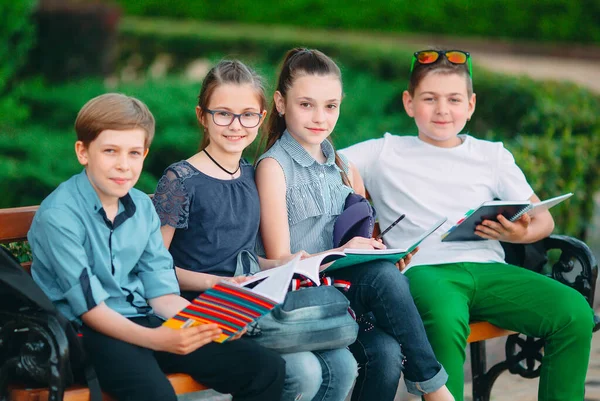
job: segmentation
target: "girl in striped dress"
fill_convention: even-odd
[[[313,254],[333,249],[333,227],[336,217],[343,211],[346,197],[354,191],[364,194],[362,180],[352,165],[336,153],[328,138],[336,125],[343,96],[340,70],[331,59],[319,51],[299,48],[289,51],[284,60],[274,97],[274,103],[268,126],[267,151],[257,161],[256,180],[261,204],[261,236],[266,256],[270,258],[283,258],[301,249]],[[350,281],[351,285],[346,294],[357,315],[360,328],[358,339],[350,348],[359,364],[359,374],[352,396],[353,401],[364,400],[393,401],[403,369],[408,392],[424,396],[425,400],[454,400],[446,387],[447,374],[436,359],[425,333],[423,325],[410,293],[406,277],[391,262],[376,262],[335,271],[334,278]],[[383,243],[371,238],[355,237],[340,248],[384,248]],[[411,259],[398,262],[402,266]]]

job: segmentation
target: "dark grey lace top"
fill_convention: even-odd
[[[167,224],[176,228],[169,250],[173,257],[176,266],[189,270],[223,276],[233,276],[236,266],[236,257],[240,251],[246,250],[255,255],[254,249],[259,227],[260,215],[259,199],[254,179],[254,167],[242,159],[240,178],[232,180],[221,180],[205,175],[186,161],[177,162],[168,167],[159,181],[153,201],[162,225]]]

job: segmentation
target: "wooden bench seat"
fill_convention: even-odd
[[[9,400],[14,401],[48,401],[49,396],[49,392],[47,388],[41,388],[33,389],[20,386],[12,386],[9,391]],[[177,394],[183,394],[209,389],[198,383],[189,376],[185,374],[171,374],[167,376]],[[64,394],[63,401],[89,401],[90,397],[89,390],[86,386],[76,385],[68,388]],[[103,392],[103,401],[114,401],[116,400]]]
[[[468,341],[470,343],[487,340],[493,338],[505,336],[516,333],[511,331],[505,330],[486,322],[475,322],[470,325],[471,331]],[[18,386],[12,386],[9,392],[9,400],[14,401],[48,401],[49,392],[47,388],[37,389],[30,389]],[[208,388],[193,380],[190,376],[183,374],[172,374],[167,376],[174,388],[177,394],[182,394],[204,390]],[[65,391],[63,401],[89,401],[89,391],[87,387],[77,385],[69,388]],[[106,394],[103,394],[103,400],[108,401],[113,401],[114,399]]]
[[[467,341],[469,344],[494,338],[507,336],[512,334],[516,334],[516,332],[500,328],[487,322],[474,322],[470,324],[470,329],[471,331]]]

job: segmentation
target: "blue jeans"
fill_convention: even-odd
[[[343,401],[350,391],[357,375],[357,365],[351,352],[344,348],[324,351],[304,352],[285,354],[281,355],[286,362],[286,372],[284,386],[281,401]]]
[[[393,400],[402,370],[404,370],[404,379],[409,393],[420,395],[435,391],[445,384],[448,377],[444,369],[437,360],[430,345],[421,319],[410,292],[408,279],[391,262],[379,261],[354,266],[336,271],[332,274],[335,278],[350,281],[351,287],[346,294],[354,310],[359,317],[360,327],[357,342],[350,347],[359,364],[359,373],[351,401],[368,400]]]

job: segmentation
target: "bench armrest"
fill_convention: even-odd
[[[62,395],[66,386],[72,382],[72,375],[69,362],[69,344],[66,334],[55,316],[42,312],[35,312],[28,308],[17,313],[0,310],[0,356],[11,363],[3,366],[2,378],[0,378],[0,394],[5,390],[8,383],[14,380],[32,385],[49,386],[56,399],[62,399]]]
[[[587,245],[583,242],[575,238],[563,235],[552,235],[538,242],[530,244],[516,244],[502,243],[506,255],[505,259],[507,263],[520,266],[545,275],[579,291],[592,307],[593,305],[598,268],[596,259]]]
[[[551,277],[562,283],[575,289],[581,293],[593,308],[595,289],[598,272],[598,267],[596,259],[589,248],[584,242],[572,237],[561,235],[552,235],[542,240],[547,253],[553,250],[560,250],[560,255],[556,261],[552,264]]]

